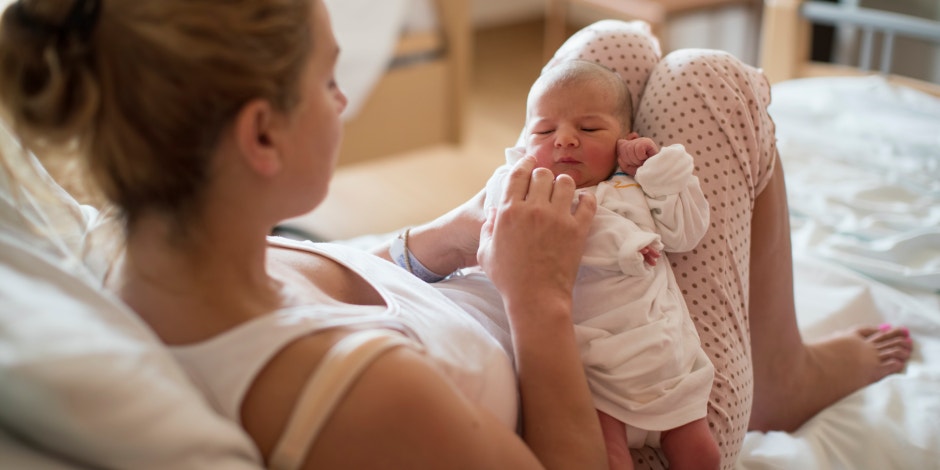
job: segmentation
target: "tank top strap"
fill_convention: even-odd
[[[363,330],[354,332],[343,338],[333,345],[324,357],[315,373],[309,379],[300,395],[285,429],[271,454],[268,468],[274,470],[293,470],[301,467],[310,447],[340,401],[355,381],[368,366],[383,353],[398,346],[407,346],[417,349],[422,349],[420,345],[400,334],[386,330]]]

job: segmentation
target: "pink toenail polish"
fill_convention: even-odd
[[[906,337],[908,337],[910,336],[910,332],[909,332],[908,328],[904,327],[901,327],[900,329]]]
[[[884,323],[880,325],[879,325],[878,329],[883,332],[891,329],[891,325],[888,323]]]

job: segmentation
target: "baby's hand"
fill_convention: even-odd
[[[638,168],[649,158],[655,155],[659,152],[659,147],[652,139],[644,137],[640,137],[635,133],[631,133],[624,139],[617,140],[617,153],[618,163],[621,169],[631,176],[635,175]]]
[[[657,264],[657,260],[661,257],[661,253],[652,244],[642,249],[638,252],[643,256],[645,262],[651,266],[655,266]]]

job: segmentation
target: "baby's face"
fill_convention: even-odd
[[[595,185],[607,179],[616,167],[616,144],[623,132],[620,118],[614,114],[614,95],[598,87],[579,86],[575,87],[552,87],[532,96],[529,103],[526,131],[526,154],[535,156],[538,166],[550,169],[555,175],[568,174],[573,178],[579,188]]]

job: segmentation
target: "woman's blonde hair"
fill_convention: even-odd
[[[209,174],[209,159],[222,131],[246,102],[260,97],[282,111],[289,111],[300,99],[299,81],[312,46],[310,23],[311,0],[20,0],[5,10],[0,21],[0,101],[6,118],[26,147],[38,152],[71,148],[84,154],[91,175],[105,196],[120,208],[129,227],[143,210],[158,210],[181,220],[196,211]]]

